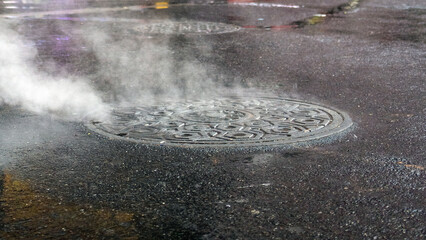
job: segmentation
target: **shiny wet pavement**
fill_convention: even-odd
[[[58,80],[69,76],[89,82],[106,102],[131,102],[143,95],[139,103],[175,94],[179,98],[210,97],[228,89],[252,96],[270,94],[324,104],[348,113],[354,123],[351,129],[341,134],[305,143],[269,147],[185,148],[163,145],[148,145],[108,138],[89,130],[79,119],[63,120],[61,112],[35,113],[9,102],[0,106],[0,162],[1,166],[0,197],[0,236],[5,239],[356,239],[422,239],[426,236],[425,195],[425,22],[426,4],[417,0],[397,1],[366,0],[362,1],[278,1],[263,3],[256,2],[178,3],[160,7],[153,5],[128,2],[125,7],[107,2],[98,2],[76,7],[76,2],[69,7],[45,6],[36,9],[6,8],[3,0],[2,18],[10,29],[23,39],[21,47],[30,51],[36,50],[31,67]],[[153,27],[140,28],[153,22],[158,23],[193,22],[219,23],[238,27],[237,31],[217,33],[201,25],[178,25],[176,34],[158,31]],[[13,63],[3,63],[9,70],[16,58],[9,57]],[[0,67],[2,78],[10,73]],[[0,94],[10,93],[0,88]]]

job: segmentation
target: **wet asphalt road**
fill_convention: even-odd
[[[14,106],[0,105],[0,161],[2,172],[0,206],[1,238],[8,239],[424,239],[426,234],[425,167],[425,95],[425,31],[426,5],[421,1],[398,1],[366,0],[352,6],[341,5],[344,1],[316,1],[299,9],[214,5],[172,6],[167,9],[126,10],[108,11],[108,21],[97,21],[99,16],[105,17],[105,12],[66,14],[67,20],[59,19],[62,15],[32,18],[20,21],[11,20],[15,29],[37,46],[39,70],[55,74],[65,71],[81,76],[89,76],[100,90],[114,93],[104,75],[93,74],[101,63],[92,53],[92,45],[83,41],[81,25],[111,31],[117,42],[125,37],[137,40],[136,48],[148,44],[158,44],[174,50],[174,62],[196,60],[218,73],[217,84],[229,87],[240,85],[283,96],[326,104],[347,112],[354,122],[354,127],[341,135],[303,144],[271,147],[212,149],[198,149],[143,145],[109,138],[91,132],[83,124],[31,113]],[[239,31],[223,34],[160,35],[156,34],[141,35],[132,31],[132,22],[109,20],[131,18],[139,21],[173,19],[229,23],[243,27]],[[61,63],[61,70],[51,67],[51,62]],[[108,76],[112,79],[121,76],[111,71]],[[67,35],[71,40],[61,41]],[[109,46],[101,46],[106,52]]]

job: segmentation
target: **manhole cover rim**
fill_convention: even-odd
[[[287,139],[283,138],[279,139],[259,140],[241,141],[217,142],[217,143],[198,141],[190,142],[170,142],[165,140],[161,141],[160,139],[136,139],[131,137],[121,136],[106,131],[96,126],[97,125],[93,121],[84,123],[85,126],[90,130],[102,136],[117,140],[137,143],[145,145],[160,146],[182,147],[187,148],[203,148],[238,147],[242,148],[249,147],[274,146],[283,145],[289,146],[295,144],[306,143],[328,137],[335,136],[349,129],[353,124],[352,120],[348,114],[336,108],[319,103],[288,98],[270,97],[262,97],[258,99],[269,99],[311,105],[318,107],[329,115],[333,117],[333,121],[325,127],[308,133],[307,134]],[[233,99],[249,99],[244,97],[229,97]]]
[[[206,35],[221,34],[232,33],[240,31],[242,27],[237,25],[221,22],[203,21],[185,20],[163,21],[159,20],[155,20],[150,22],[136,25],[130,28],[135,32],[143,34],[152,35]],[[152,27],[158,25],[178,25],[180,24],[191,24],[198,25],[196,24],[215,25],[220,26],[224,28],[223,30],[211,31],[203,31],[199,30],[199,31],[175,32],[171,31],[171,32],[155,32],[146,31],[138,29],[144,27]],[[178,26],[173,26],[176,27]]]

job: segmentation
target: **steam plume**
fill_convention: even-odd
[[[23,107],[28,110],[38,113],[54,113],[55,115],[71,119],[98,118],[106,118],[108,107],[102,100],[98,93],[86,82],[81,79],[71,77],[67,78],[54,77],[39,71],[32,63],[37,53],[36,49],[27,44],[19,34],[10,28],[9,24],[0,21],[0,104],[1,102],[11,105],[18,105]]]

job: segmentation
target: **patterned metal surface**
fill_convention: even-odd
[[[330,135],[342,131],[350,126],[352,122],[346,114],[337,111],[323,106],[289,99],[269,98],[223,98],[215,100],[178,102],[154,106],[142,107],[120,108],[113,111],[113,122],[91,122],[88,126],[99,133],[112,137],[145,143],[187,146],[227,146],[234,145],[245,146],[282,144],[310,140]]]
[[[175,22],[171,21],[169,22],[162,22],[141,24],[134,28],[135,31],[146,34],[212,34],[225,33],[237,31],[241,28],[237,26],[229,24],[214,22],[196,22],[192,21],[182,22]]]

